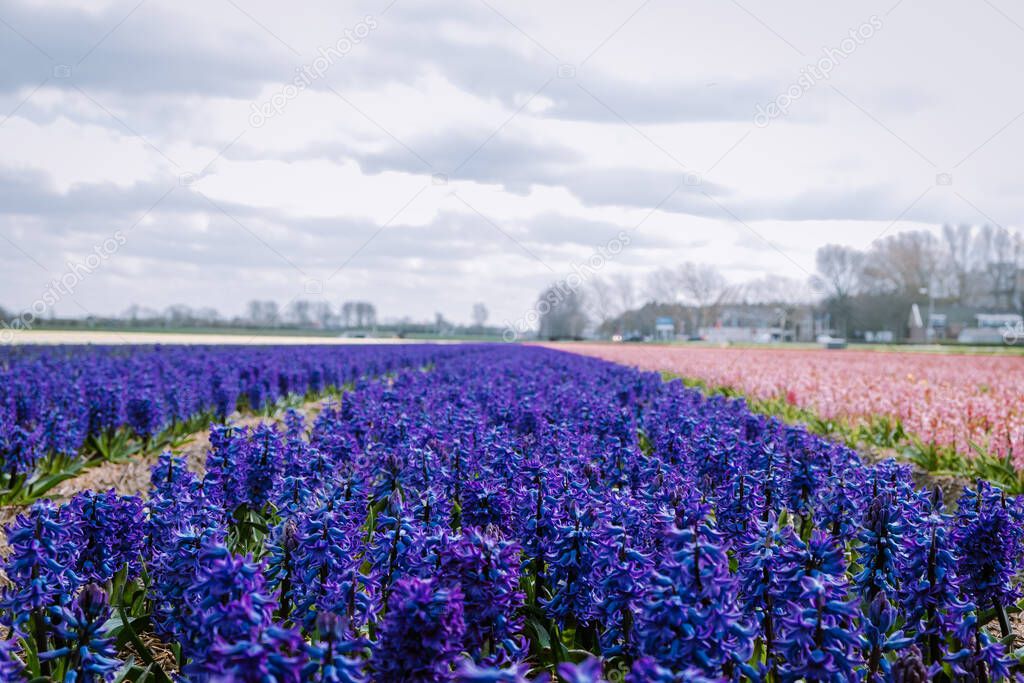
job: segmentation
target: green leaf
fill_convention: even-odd
[[[137,677],[129,679],[129,675],[131,675],[133,668],[137,668],[134,663],[134,658],[130,657],[125,663],[123,667],[119,670],[113,682],[114,683],[123,683],[128,680],[133,680],[138,681]]]
[[[151,670],[155,681],[159,683],[171,683],[170,679],[156,662],[152,653],[139,637],[134,628],[132,620],[128,618],[123,605],[117,609],[128,642],[130,642],[135,650]],[[148,616],[144,617],[140,617],[135,620],[138,624],[148,623]]]
[[[527,628],[531,629],[536,637],[536,641],[541,647],[541,648],[546,650],[551,648],[551,640],[546,628],[544,626],[534,619],[529,619],[526,624]]]

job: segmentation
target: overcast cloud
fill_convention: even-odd
[[[520,317],[541,289],[625,230],[632,238],[605,270],[637,276],[657,267],[689,260],[715,263],[737,281],[772,273],[804,280],[813,269],[814,250],[829,241],[865,247],[881,235],[957,222],[1018,227],[1024,217],[1017,158],[1024,142],[1024,93],[1016,85],[1024,63],[1024,10],[1006,0],[978,3],[915,0],[826,3],[756,0],[545,2],[526,0],[398,0],[284,3],[263,0],[31,2],[1,0],[0,19],[0,306],[16,310],[32,303],[51,281],[117,233],[125,239],[55,310],[61,315],[116,314],[134,303],[159,308],[178,302],[238,314],[249,299],[313,298],[374,300],[382,317],[468,319],[473,301],[487,301],[494,321]]]

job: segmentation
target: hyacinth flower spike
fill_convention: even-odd
[[[963,590],[980,609],[995,609],[1004,638],[1009,637],[1011,630],[1005,607],[1015,603],[1024,592],[1018,580],[1024,565],[1024,505],[1018,500],[1009,501],[1004,492],[986,482],[979,480],[975,489],[966,489],[960,499],[955,524],[954,541],[959,551],[957,570]]]
[[[865,601],[872,601],[879,592],[895,593],[898,581],[896,572],[899,561],[900,543],[902,539],[903,526],[899,518],[899,510],[892,494],[884,493],[875,497],[866,513],[862,531],[858,537],[860,541],[860,563],[863,569],[853,580],[859,586]]]
[[[802,680],[836,682],[856,680],[856,669],[860,666],[859,642],[854,625],[859,615],[855,604],[844,600],[843,595],[837,592],[836,587],[808,576],[802,579],[802,594],[794,606],[794,613],[784,620],[785,637],[779,643],[784,658],[780,679],[785,683]]]
[[[453,680],[455,667],[465,633],[461,590],[442,588],[433,580],[410,578],[397,581],[391,589],[386,615],[381,625],[379,638],[371,662],[374,683],[429,683]]]
[[[867,681],[879,682],[887,680],[891,672],[891,667],[886,655],[904,648],[912,644],[914,640],[905,636],[902,630],[896,630],[897,614],[884,593],[879,593],[869,606],[867,618],[864,622],[864,632],[862,636],[863,648],[867,670]]]
[[[891,666],[891,679],[893,683],[927,683],[932,677],[922,658],[921,651],[915,646],[910,646]]]
[[[39,660],[52,664],[54,676],[60,676],[62,672],[65,683],[87,683],[105,681],[121,666],[114,643],[115,639],[104,632],[104,626],[110,617],[110,607],[106,593],[93,583],[83,588],[75,600],[67,607],[55,607],[50,609],[50,618],[54,631],[54,649],[39,653]]]
[[[595,658],[589,658],[579,664],[565,663],[558,665],[557,670],[559,681],[566,683],[608,683],[607,679],[604,679],[601,661]]]
[[[304,680],[319,683],[367,683],[369,679],[364,671],[364,666],[360,656],[367,647],[365,641],[349,639],[349,628],[344,619],[332,613],[322,613],[317,616],[316,623],[317,638],[313,644],[307,646],[310,662],[303,673]]]

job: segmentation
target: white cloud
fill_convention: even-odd
[[[285,301],[300,293],[305,272],[322,277],[346,263],[328,288],[328,296],[374,298],[384,315],[467,317],[472,299],[489,299],[493,318],[518,316],[543,285],[615,230],[640,227],[637,241],[608,268],[634,274],[679,260],[713,261],[736,279],[772,272],[799,278],[812,267],[815,247],[835,240],[864,247],[881,232],[933,226],[945,221],[1019,225],[1024,215],[1016,174],[1024,133],[1024,94],[1010,84],[1024,62],[1018,27],[985,5],[874,2],[842,5],[701,0],[686,4],[491,0],[489,4],[445,0],[302,4],[302,9],[268,1],[176,4],[48,1],[5,4],[0,29],[0,234],[18,245],[0,252],[0,304],[14,308],[36,297],[47,273],[109,233],[139,223],[126,247],[75,294],[89,311],[118,312],[133,303],[212,305],[233,314],[254,296]],[[807,65],[873,15],[883,26],[765,128],[754,125],[756,107],[781,95]],[[251,111],[280,94],[301,69],[370,15],[376,27],[261,126],[252,126]],[[951,174],[952,186],[936,184],[939,174]],[[197,184],[182,185],[183,174],[197,174]]]

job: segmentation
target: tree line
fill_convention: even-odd
[[[836,244],[825,245],[816,252],[815,271],[803,279],[770,275],[742,283],[731,283],[716,266],[691,262],[656,269],[640,279],[621,274],[595,276],[571,292],[558,297],[556,305],[542,305],[554,290],[564,290],[564,282],[547,287],[538,299],[539,335],[543,338],[581,338],[590,330],[602,336],[633,333],[650,334],[658,317],[673,318],[680,333],[696,336],[702,330],[719,322],[724,310],[760,312],[784,325],[802,311],[824,316],[826,327],[839,336],[858,338],[870,331],[892,330],[898,339],[904,334],[912,304],[949,311],[964,321],[979,312],[1024,313],[1024,235],[996,226],[945,225],[939,233],[925,230],[907,231],[877,238],[865,250]]]
[[[486,326],[491,313],[483,302],[473,303],[470,313],[471,324],[461,324],[447,320],[441,313],[435,313],[431,319],[415,320],[409,316],[381,320],[374,302],[358,300],[345,301],[335,306],[325,300],[296,299],[283,306],[272,300],[250,300],[241,315],[225,316],[212,307],[193,307],[183,304],[175,304],[159,309],[134,304],[118,315],[75,317],[61,317],[54,314],[36,316],[27,324],[20,315],[0,307],[0,323],[11,329],[60,328],[70,327],[146,329],[217,329],[306,330],[391,334],[411,333],[446,336],[500,336],[501,329]]]

